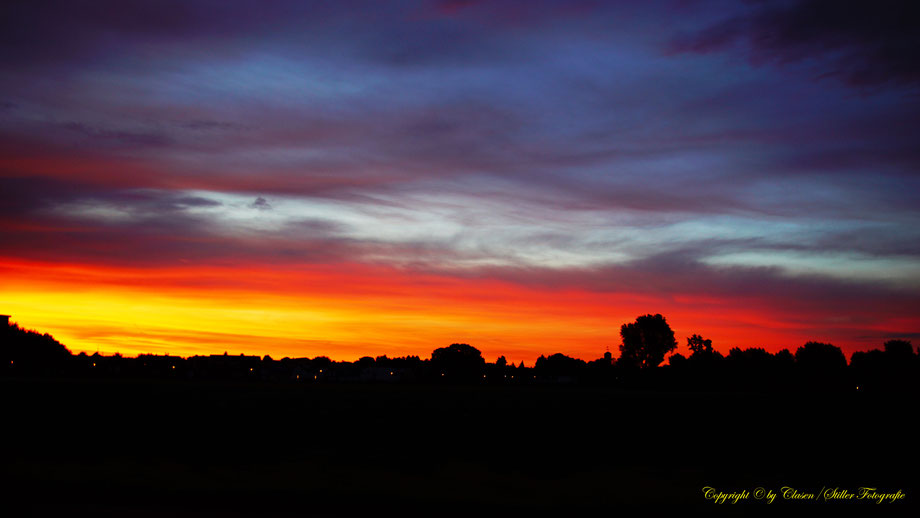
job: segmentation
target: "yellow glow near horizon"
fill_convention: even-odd
[[[222,353],[301,357],[327,356],[335,360],[351,361],[366,355],[428,357],[433,349],[461,341],[477,347],[490,362],[502,354],[510,361],[531,364],[539,355],[559,352],[588,360],[600,358],[608,347],[616,354],[620,325],[648,312],[664,313],[675,332],[680,350],[686,352],[684,337],[701,331],[725,353],[731,347],[796,348],[807,340],[824,338],[808,335],[777,308],[738,305],[736,301],[678,295],[658,298],[635,294],[535,288],[486,279],[465,279],[358,265],[282,267],[180,267],[151,269],[82,266],[0,261],[0,312],[13,315],[11,321],[54,336],[74,352],[132,355],[150,353],[185,356]]]
[[[542,317],[546,307],[511,305],[487,289],[479,291],[433,290],[416,294],[398,287],[363,285],[359,291],[334,283],[321,283],[310,290],[291,289],[290,285],[313,282],[290,272],[283,275],[265,273],[277,286],[269,292],[236,286],[200,290],[168,282],[163,284],[117,282],[100,285],[93,274],[88,277],[78,269],[55,272],[53,282],[43,278],[33,282],[23,277],[0,290],[0,304],[21,326],[51,333],[73,351],[131,354],[168,352],[177,356],[226,352],[293,357],[326,355],[339,360],[352,360],[364,355],[419,355],[425,357],[432,349],[457,341],[476,341],[481,350],[533,362],[533,346],[557,337],[558,341],[597,342],[598,315],[569,315],[568,324]],[[116,272],[110,279],[130,279]],[[158,272],[175,282],[175,275]],[[571,326],[573,319],[584,325]]]

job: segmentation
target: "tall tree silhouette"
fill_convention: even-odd
[[[643,368],[657,367],[663,360],[666,354],[676,349],[677,345],[673,332],[663,316],[659,314],[653,315],[639,316],[634,323],[623,324],[620,331],[622,342],[620,346],[620,358],[617,362],[621,365]]]

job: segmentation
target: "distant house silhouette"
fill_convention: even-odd
[[[0,322],[2,322],[4,328],[9,326],[9,321],[10,315],[0,315]]]

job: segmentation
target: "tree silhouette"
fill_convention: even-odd
[[[795,362],[794,356],[786,347],[773,355],[773,364],[776,370],[777,375],[784,378],[794,368]]]
[[[885,355],[893,362],[911,362],[914,358],[914,352],[913,347],[910,341],[896,339],[885,341],[884,346]]]
[[[659,314],[653,315],[639,316],[634,323],[622,324],[620,333],[622,340],[620,347],[620,358],[617,364],[642,368],[657,367],[663,360],[666,354],[676,349],[677,345],[673,332],[663,316]]]
[[[831,344],[816,342],[808,342],[796,350],[795,357],[795,361],[797,365],[810,369],[822,370],[841,369],[847,367],[847,361],[841,349]]]
[[[713,351],[712,340],[708,339],[704,339],[701,335],[693,334],[692,336],[687,338],[687,343],[688,347],[692,352],[692,354],[711,354]]]
[[[578,359],[569,357],[561,353],[556,353],[547,357],[541,355],[536,361],[534,369],[542,375],[557,376],[577,376],[587,365],[585,361]]]
[[[688,347],[692,352],[688,359],[697,364],[704,363],[708,364],[723,358],[722,354],[714,350],[711,339],[705,339],[700,335],[694,334],[686,339]]]
[[[730,350],[728,359],[738,366],[747,367],[762,368],[771,364],[773,356],[764,349],[755,347],[742,350],[741,348],[735,347]]]
[[[431,362],[432,367],[440,374],[449,379],[458,380],[470,380],[480,378],[485,361],[479,350],[467,344],[454,343],[448,347],[435,349],[432,353]]]
[[[71,358],[71,352],[63,345],[48,333],[42,334],[32,330],[21,329],[17,324],[11,324],[0,329],[0,358],[5,366],[12,366],[18,370],[27,369],[39,369],[47,367],[58,367]]]

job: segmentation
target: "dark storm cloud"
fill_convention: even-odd
[[[707,53],[738,48],[746,51],[753,62],[785,64],[815,59],[818,75],[838,78],[854,87],[877,87],[891,83],[913,87],[920,86],[920,9],[913,0],[798,0],[774,2],[749,2],[746,12],[722,20],[710,26],[674,40],[673,49],[679,52]]]

